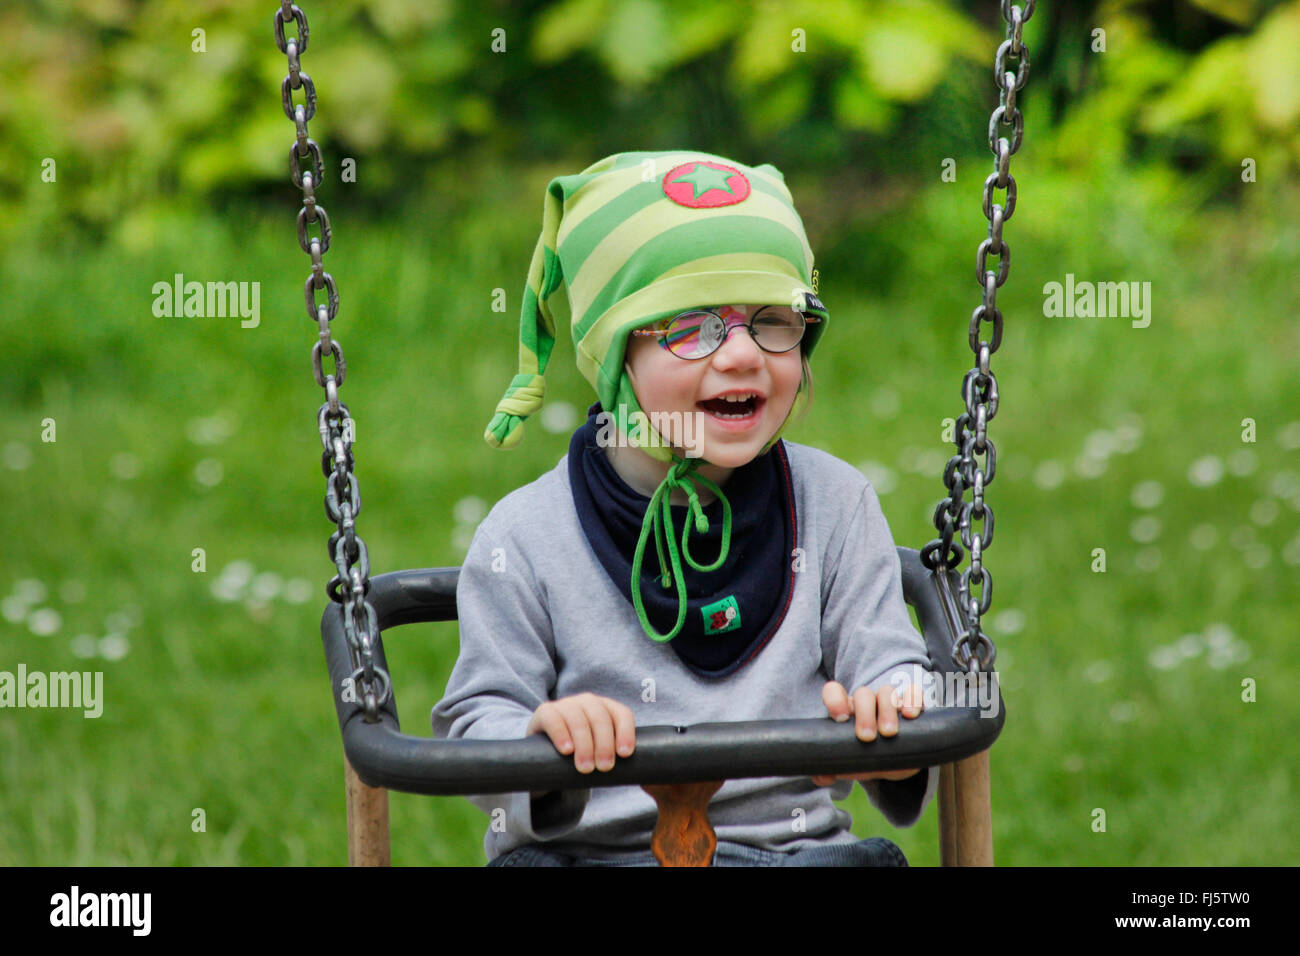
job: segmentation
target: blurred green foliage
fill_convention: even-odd
[[[320,112],[309,128],[325,150],[327,180],[338,175],[340,157],[360,157],[366,201],[393,209],[420,192],[454,203],[475,156],[509,157],[523,166],[569,156],[595,158],[625,149],[694,146],[740,157],[758,156],[789,171],[826,166],[854,167],[886,181],[932,181],[955,140],[977,147],[994,95],[990,66],[1001,29],[996,3],[967,0],[827,0],[774,3],[767,0],[563,0],[557,3],[412,2],[408,0],[336,0],[305,5],[311,32],[301,63],[318,88]],[[276,104],[287,63],[272,39],[273,0],[178,4],[164,0],[41,0],[0,9],[0,227],[24,218],[153,237],[176,203],[211,204],[250,194],[283,194],[292,127]],[[1073,4],[1041,3],[1026,29],[1034,77],[1025,92],[1038,153],[1068,163],[1089,163],[1098,153],[1197,168],[1237,169],[1246,156],[1272,171],[1300,168],[1300,1],[1216,0],[1154,4],[1114,0]],[[52,159],[64,188],[55,203],[41,164]]]

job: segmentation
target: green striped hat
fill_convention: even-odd
[[[811,286],[813,256],[782,173],[770,164],[750,167],[719,156],[694,151],[622,152],[601,160],[579,174],[552,179],[544,200],[543,227],[532,260],[522,303],[519,367],[484,434],[487,443],[506,450],[519,443],[523,421],[541,407],[557,321],[570,324],[578,367],[624,434],[632,434],[627,418],[641,409],[623,367],[629,331],[693,308],[729,303],[793,305],[823,320],[807,327],[802,346],[809,357],[829,318]],[[667,441],[653,440],[641,449],[659,461],[674,460]],[[796,417],[807,398],[802,388],[786,421]],[[774,445],[785,423],[762,451]]]
[[[543,208],[543,228],[532,259],[522,304],[519,367],[484,434],[488,444],[507,450],[520,442],[524,420],[541,408],[545,387],[544,374],[554,346],[557,322],[570,325],[578,366],[619,430],[655,460],[674,463],[650,503],[633,567],[633,598],[644,629],[654,640],[670,640],[682,627],[687,601],[668,501],[674,486],[685,491],[697,532],[709,528],[691,481],[702,481],[724,504],[724,528],[720,558],[708,567],[697,565],[685,547],[691,519],[683,536],[682,553],[695,569],[705,572],[722,566],[729,542],[730,506],[718,487],[694,472],[705,459],[678,457],[667,440],[649,428],[625,369],[626,341],[631,330],[695,308],[731,303],[792,306],[822,320],[807,326],[801,346],[808,357],[827,326],[828,314],[812,287],[813,254],[781,171],[768,164],[750,167],[716,155],[694,151],[625,152],[602,159],[579,174],[554,178],[548,185]],[[639,594],[639,570],[646,540],[653,530],[665,587],[676,577],[681,609],[676,627],[666,636],[655,633],[645,617]],[[808,401],[802,386],[785,421],[760,452],[765,454]],[[662,519],[668,526],[666,542],[671,561],[664,559]]]

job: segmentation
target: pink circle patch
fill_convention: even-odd
[[[665,195],[677,204],[690,208],[713,208],[727,206],[741,202],[750,196],[751,187],[747,178],[735,167],[712,161],[693,161],[679,165],[664,176],[663,185]]]

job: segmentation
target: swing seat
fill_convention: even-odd
[[[606,786],[642,785],[655,794],[655,785],[701,784],[728,779],[869,772],[945,765],[940,792],[941,826],[950,831],[957,826],[949,765],[989,750],[1005,722],[1005,707],[999,691],[996,711],[985,715],[972,699],[966,706],[927,707],[918,718],[902,721],[898,735],[865,743],[857,739],[853,721],[838,723],[828,718],[709,723],[686,726],[637,726],[634,755],[617,759],[611,771],[583,774],[541,733],[517,740],[440,740],[401,733],[394,687],[376,722],[367,722],[362,707],[338,692],[355,670],[338,605],[331,603],[322,616],[321,631],[346,758],[364,785],[430,796],[582,789]],[[919,551],[899,546],[904,600],[916,610],[935,677],[962,671],[952,660],[951,649],[966,620],[955,600],[959,575],[953,570],[942,576],[923,567]],[[399,625],[455,620],[459,566],[390,572],[371,577],[369,599],[376,612],[381,634]],[[388,671],[381,636],[375,636],[375,663]],[[956,850],[948,846],[956,838],[943,834],[945,864]],[[988,853],[991,862],[991,830],[985,825]],[[987,789],[987,755],[980,774]]]

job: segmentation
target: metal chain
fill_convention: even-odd
[[[994,513],[983,494],[995,477],[996,447],[986,431],[998,408],[997,381],[990,367],[990,359],[1001,343],[1004,317],[996,305],[996,290],[1007,281],[1011,251],[1002,236],[1003,224],[1013,216],[1016,202],[1016,182],[1009,172],[1010,157],[1021,147],[1024,119],[1015,101],[1027,78],[1030,61],[1028,47],[1022,41],[1022,28],[1032,15],[1036,0],[1028,0],[1024,9],[1003,0],[1000,8],[1007,25],[1006,38],[995,53],[994,79],[1001,95],[988,123],[989,148],[994,155],[994,171],[984,182],[982,209],[989,222],[988,237],[981,242],[976,253],[976,281],[983,291],[983,299],[970,318],[969,343],[976,357],[976,366],[965,374],[961,391],[966,410],[957,419],[954,441],[958,453],[949,459],[942,477],[950,495],[938,503],[932,519],[941,537],[928,543],[920,553],[925,568],[945,573],[961,563],[964,551],[952,540],[957,532],[971,555],[971,567],[960,575],[959,598],[969,623],[953,644],[953,661],[971,671],[992,669],[997,648],[981,628],[981,617],[989,612],[992,599],[992,577],[982,561],[994,534]],[[992,342],[981,339],[981,321],[992,322]],[[994,189],[1006,189],[1005,206],[993,201]],[[1011,125],[1011,139],[998,136],[998,124]],[[997,272],[986,267],[989,254],[999,256]],[[973,530],[972,521],[983,521],[982,531]],[[972,489],[972,501],[963,502],[966,489]],[[1014,72],[1008,69],[1007,57],[1015,58]],[[985,455],[984,468],[976,459]],[[972,584],[978,584],[978,594],[972,592]]]
[[[374,722],[391,694],[391,679],[384,669],[375,665],[374,642],[379,633],[377,615],[367,596],[370,588],[368,551],[363,540],[355,532],[355,520],[361,509],[359,486],[353,472],[353,424],[347,405],[339,402],[338,391],[346,377],[346,362],[341,345],[332,338],[330,323],[338,314],[338,293],[334,278],[323,267],[323,257],[332,243],[329,216],[314,194],[322,179],[322,159],[319,145],[308,137],[307,123],[315,116],[317,99],[314,83],[301,69],[299,58],[308,49],[309,31],[306,14],[290,0],[282,0],[273,20],[276,47],[288,56],[288,73],[280,87],[285,115],[296,124],[296,138],[289,150],[292,183],[303,190],[303,206],[297,217],[298,240],[303,251],[311,256],[311,272],[304,285],[307,316],[319,326],[319,337],[310,354],[315,382],[326,391],[326,401],[317,412],[317,425],[323,448],[321,467],[328,484],[324,501],[327,516],[339,526],[328,542],[328,552],[339,572],[326,586],[328,597],[339,605],[355,669],[350,676],[368,722]],[[326,352],[333,358],[336,373],[325,374],[321,363]],[[306,104],[293,104],[292,91],[303,89]],[[285,27],[290,20],[296,25],[297,37],[286,38]],[[328,302],[318,305],[315,293],[325,288]],[[308,237],[308,224],[320,226],[320,235]],[[310,160],[310,168],[303,169],[303,160]]]

